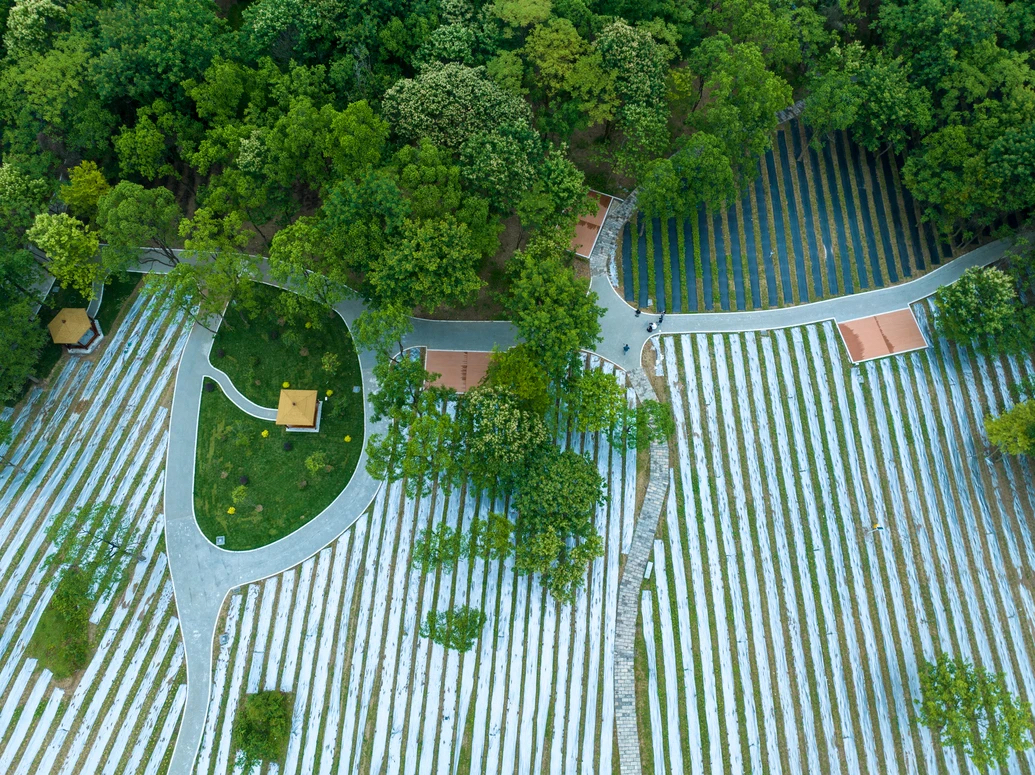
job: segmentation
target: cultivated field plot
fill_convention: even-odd
[[[678,422],[678,461],[665,524],[655,545],[655,588],[645,599],[655,657],[651,703],[664,722],[652,729],[655,772],[887,773],[974,771],[969,762],[913,723],[913,702],[919,695],[917,663],[943,649],[1004,673],[1010,690],[1035,701],[1035,603],[1033,599],[1035,488],[1030,460],[987,458],[981,417],[1013,404],[1007,387],[1033,368],[1030,361],[982,358],[939,342],[934,349],[848,368],[833,323],[759,334],[662,338],[662,354]],[[1014,758],[1010,772],[1032,772],[1035,754]],[[917,313],[930,339],[930,309],[921,305]]]
[[[215,668],[213,697],[197,764],[198,774],[236,772],[230,730],[242,693],[276,689],[295,693],[292,731],[285,763],[267,770],[288,773],[511,773],[611,772],[617,754],[614,747],[613,627],[620,553],[631,540],[635,481],[635,454],[611,449],[604,438],[572,436],[568,443],[593,455],[610,487],[611,502],[597,511],[596,525],[605,542],[606,556],[594,564],[585,590],[574,605],[558,609],[535,580],[515,575],[512,562],[460,561],[452,573],[431,571],[426,577],[410,565],[411,549],[421,530],[443,521],[455,528],[468,528],[473,518],[503,506],[440,490],[416,502],[406,499],[399,484],[382,489],[371,511],[334,543],[298,567],[240,590],[229,599],[225,624],[226,644],[220,648]],[[481,608],[488,617],[479,642],[466,654],[444,649],[419,636],[420,623],[428,609],[444,610],[455,604]]]
[[[877,158],[839,132],[826,140],[819,154],[808,146],[812,131],[796,120],[780,125],[774,136],[773,147],[759,162],[758,177],[725,213],[713,213],[701,208],[694,219],[647,220],[641,214],[624,228],[621,279],[626,300],[673,312],[756,309],[801,303],[890,285],[923,273],[952,255],[949,246],[939,240],[930,224],[920,224],[915,202],[902,185],[897,161],[887,153]]]
[[[181,320],[160,314],[150,316],[145,300],[138,298],[96,362],[73,358],[62,367],[45,393],[35,389],[22,410],[3,414],[15,422],[15,437],[9,449],[0,451],[18,465],[0,468],[0,711],[0,773],[164,773],[181,712],[185,691],[183,653],[163,542],[162,504],[168,409],[159,402],[169,393],[186,332]],[[84,671],[58,684],[24,652],[52,594],[56,568],[44,563],[55,547],[45,539],[53,519],[85,504],[122,505],[126,542],[140,557],[118,554],[111,564],[123,566],[122,584],[112,584],[112,569],[92,581],[96,601],[90,616],[96,650]],[[108,549],[95,540],[86,549],[87,555]]]

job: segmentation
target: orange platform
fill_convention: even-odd
[[[838,327],[852,361],[856,363],[895,354],[926,348],[928,344],[921,331],[911,308],[839,323]]]

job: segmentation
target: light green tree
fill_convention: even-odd
[[[112,188],[95,162],[85,160],[69,170],[69,183],[59,190],[59,198],[67,204],[73,215],[87,222],[93,222],[97,213],[98,203]]]
[[[172,193],[164,187],[147,189],[140,185],[129,181],[121,181],[98,201],[97,224],[101,235],[107,244],[101,251],[109,255],[104,259],[107,265],[127,264],[140,258],[140,248],[155,247],[168,266],[175,266],[180,260],[173,247],[177,238],[182,212]]]
[[[541,417],[520,407],[517,398],[506,389],[482,386],[469,391],[464,397],[461,420],[464,433],[466,458],[465,467],[476,485],[488,490],[500,485],[507,492],[521,479],[528,464],[538,456],[549,439],[549,434]]]
[[[352,335],[357,346],[364,349],[372,350],[383,358],[388,357],[394,348],[398,349],[399,357],[403,355],[403,342],[413,329],[412,321],[406,309],[396,304],[381,307],[369,308],[356,318],[351,328]]]
[[[960,746],[980,770],[1005,766],[1012,752],[1022,752],[1032,747],[1033,718],[1030,704],[1012,695],[1006,687],[1003,674],[990,673],[983,668],[941,652],[933,663],[922,659],[919,668],[921,698],[916,701],[918,722],[938,733],[944,746]]]
[[[987,415],[984,420],[984,426],[990,443],[1006,454],[1017,455],[1027,455],[1035,452],[1035,400],[1027,400],[1017,404],[1010,409],[997,416]]]
[[[98,259],[99,240],[96,233],[88,230],[82,222],[64,213],[56,214],[43,213],[36,216],[33,225],[26,234],[26,238],[40,249],[47,257],[47,268],[63,287],[71,287],[88,299],[94,297],[93,285],[101,276],[101,265]]]
[[[723,142],[707,132],[697,132],[686,141],[683,147],[670,157],[656,160],[648,165],[640,181],[638,196],[638,203],[643,212],[650,217],[668,218],[675,216],[691,217],[695,214],[699,205],[703,204],[711,210],[720,210],[737,191],[734,169]]]
[[[956,282],[939,288],[935,293],[936,323],[939,332],[947,338],[960,344],[973,344],[980,347],[994,349],[996,338],[1004,333],[1016,318],[1019,308],[1017,293],[1012,279],[1004,272],[994,267],[971,267]]]

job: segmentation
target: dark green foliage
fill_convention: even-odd
[[[986,772],[989,767],[1006,766],[1012,752],[1022,752],[1033,747],[1031,733],[1035,724],[1030,705],[1013,696],[1006,687],[1003,673],[991,673],[983,668],[941,652],[933,663],[922,660],[919,672],[921,699],[917,701],[917,721],[940,735],[943,746],[960,746],[978,768]]]
[[[431,610],[427,614],[420,630],[421,636],[430,639],[446,648],[464,652],[469,651],[477,640],[486,620],[486,615],[480,610],[464,606],[457,606],[442,612]]]
[[[1017,275],[993,267],[968,269],[955,283],[937,289],[934,299],[937,310],[936,325],[940,334],[957,343],[971,345],[984,352],[1019,353],[1030,347],[1035,338],[1035,308],[1022,304],[1018,292],[1018,280],[1026,276],[1027,259],[1018,259]]]
[[[276,691],[266,691],[245,696],[238,709],[233,728],[233,745],[238,751],[237,763],[247,770],[262,762],[277,763],[284,761],[290,732],[293,694]]]

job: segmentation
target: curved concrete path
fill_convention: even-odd
[[[169,770],[176,775],[190,774],[200,742],[210,699],[214,639],[219,613],[226,596],[235,588],[293,567],[335,540],[365,512],[381,485],[367,474],[365,448],[348,485],[325,511],[291,534],[264,548],[235,553],[216,547],[200,532],[193,513],[193,486],[198,417],[204,377],[212,377],[241,409],[257,417],[272,419],[276,412],[243,398],[226,375],[208,362],[214,334],[200,326],[193,326],[177,370],[170,424],[165,490],[166,539],[177,608],[184,639],[188,679],[187,699]],[[956,280],[967,267],[987,264],[1000,257],[1008,243],[1001,241],[976,250],[916,280],[888,288],[799,306],[764,311],[668,315],[661,334],[757,330],[793,326],[830,319],[843,320],[902,308],[931,294],[939,286]],[[603,272],[606,262],[594,255],[592,286],[606,311],[601,320],[602,339],[596,352],[639,377],[641,352],[650,336],[645,329],[654,316],[636,317]],[[518,341],[514,327],[508,322],[437,321],[414,319],[414,330],[403,344],[451,350],[490,350],[495,346],[505,349]],[[638,774],[640,766],[637,740],[631,638],[636,623],[628,624],[621,618],[616,666],[616,696],[621,772]],[[633,541],[647,548],[629,554],[619,590],[620,599],[638,602],[639,588],[660,510],[653,497],[643,505],[651,519],[638,519]],[[369,395],[375,388],[373,354],[360,352],[366,437],[383,430],[384,425],[370,422]],[[649,491],[662,498],[668,481],[667,457],[652,449]],[[349,326],[365,307],[361,301],[351,299],[334,307]],[[140,271],[162,271],[168,268],[153,261]],[[620,734],[631,712],[631,737]],[[628,630],[629,650],[621,636]],[[640,392],[650,389],[644,377]]]

